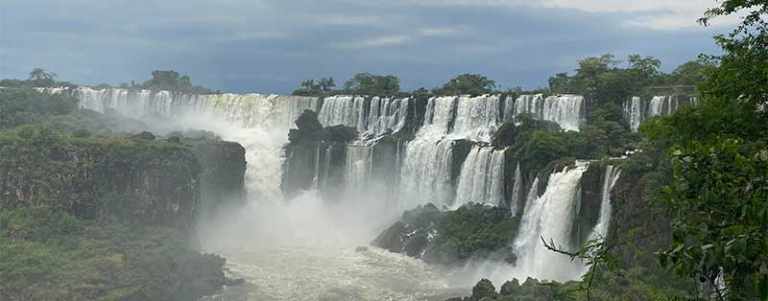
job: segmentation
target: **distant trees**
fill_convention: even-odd
[[[658,59],[651,57],[645,57],[635,54],[628,56],[626,68],[620,66],[621,61],[615,59],[613,54],[605,54],[598,57],[590,57],[580,60],[575,74],[571,76],[566,73],[559,73],[549,79],[550,92],[559,93],[581,94],[591,99],[603,102],[621,102],[630,96],[637,95],[645,88],[659,83],[662,78],[660,69],[661,63]]]
[[[203,94],[212,92],[208,89],[200,86],[193,86],[191,79],[188,75],[181,75],[177,72],[172,70],[156,70],[152,72],[152,78],[144,82],[140,87],[144,89],[153,90],[164,90],[176,92],[193,93],[199,93]]]
[[[400,82],[399,78],[393,75],[376,75],[368,73],[357,73],[350,80],[346,81],[342,90],[335,90],[336,85],[333,77],[321,78],[317,80],[311,79],[302,81],[297,89],[293,91],[293,95],[327,95],[337,92],[353,94],[370,95],[393,95],[400,92]]]
[[[30,72],[28,80],[33,86],[40,87],[47,87],[54,86],[56,83],[55,79],[57,75],[53,72],[49,72],[41,68],[35,68]]]
[[[293,95],[315,95],[326,94],[333,91],[336,86],[334,79],[331,77],[326,78],[321,78],[317,80],[311,79],[302,81],[299,88],[293,91]]]
[[[392,95],[400,92],[400,82],[399,78],[393,75],[375,75],[368,73],[358,73],[345,83],[344,88],[347,91],[358,94],[379,95]]]
[[[451,95],[478,95],[492,93],[496,86],[496,82],[480,74],[462,74],[453,78],[441,87],[434,90],[434,94]]]

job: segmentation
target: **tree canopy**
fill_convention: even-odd
[[[479,95],[492,93],[496,86],[496,82],[480,74],[461,74],[451,79],[440,88],[435,89],[435,94],[450,95]]]
[[[321,78],[317,80],[313,79],[306,80],[302,81],[298,89],[294,90],[292,94],[295,95],[318,95],[327,94],[333,91],[336,86],[336,84],[332,76],[327,78]]]
[[[212,92],[209,89],[193,85],[191,79],[188,75],[182,75],[175,71],[171,70],[156,70],[152,72],[152,78],[144,82],[140,87],[144,89],[155,90],[163,90],[176,92],[193,93],[201,93],[203,94]]]
[[[393,75],[375,75],[368,73],[359,73],[356,74],[344,84],[344,89],[349,92],[357,94],[380,95],[392,95],[400,92],[400,81],[398,77]]]
[[[768,101],[768,29],[765,19],[768,14],[768,0],[725,0],[717,7],[708,11],[701,23],[707,24],[711,18],[747,11],[747,17],[730,34],[718,36],[716,40],[725,53],[721,56],[708,58],[711,63],[701,63],[705,66],[683,65],[693,74],[706,79],[700,86],[701,100],[698,106],[685,109],[669,117],[653,121],[642,129],[652,140],[666,150],[673,169],[671,184],[666,187],[660,201],[666,205],[672,217],[673,243],[661,256],[661,261],[681,274],[702,279],[712,287],[726,289],[716,291],[721,299],[738,300],[755,299],[768,300],[768,226],[768,119],[765,106]],[[724,287],[719,284],[722,279]]]

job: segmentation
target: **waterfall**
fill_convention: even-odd
[[[576,211],[577,195],[579,190],[581,177],[588,167],[588,162],[577,162],[575,167],[566,167],[562,171],[551,174],[545,191],[540,197],[533,199],[534,192],[529,194],[519,233],[514,243],[514,247],[518,256],[517,267],[522,274],[541,279],[564,281],[575,279],[580,276],[583,271],[583,265],[579,262],[573,262],[566,256],[547,250],[541,241],[541,237],[548,241],[552,240],[560,247],[569,250],[573,248],[570,244],[570,233]]]
[[[574,131],[579,131],[579,128],[581,116],[581,111],[583,100],[583,96],[573,95],[560,95],[547,97],[544,102],[543,120],[552,121],[558,123],[563,130]]]
[[[603,185],[602,186],[600,215],[598,221],[589,237],[590,240],[603,239],[607,236],[612,212],[611,195],[612,190],[621,175],[621,170],[611,165],[608,165],[605,172]]]
[[[385,134],[388,132],[397,133],[405,127],[408,115],[408,108],[411,102],[409,98],[374,97],[371,101],[366,130],[366,135],[377,137]]]
[[[373,155],[372,146],[351,144],[347,145],[346,154],[346,162],[345,166],[346,170],[345,175],[346,188],[349,193],[361,192],[372,175]]]
[[[325,98],[323,101],[322,107],[318,115],[318,119],[323,126],[333,126],[342,125],[357,128],[359,131],[364,120],[364,112],[363,108],[365,99],[360,96],[350,96],[345,95],[341,96],[333,96]]]
[[[624,115],[626,119],[630,126],[631,130],[636,132],[638,130],[641,123],[644,119],[644,112],[642,104],[640,97],[631,97],[631,99],[624,104]]]
[[[496,130],[499,123],[502,122],[500,108],[500,97],[497,95],[487,95],[478,97],[460,96],[458,102],[456,117],[451,133],[456,136],[473,140],[489,142]]]
[[[419,131],[420,136],[426,136],[439,137],[448,133],[454,113],[456,109],[457,97],[448,96],[444,97],[434,97],[429,99],[426,109],[424,121],[422,127]]]
[[[457,190],[455,203],[452,208],[458,208],[465,204],[472,202],[489,204],[496,206],[502,206],[505,204],[504,197],[504,166],[505,150],[496,150],[491,147],[484,147],[479,145],[474,147],[463,164]]]
[[[519,204],[520,200],[520,195],[523,183],[522,182],[522,178],[520,166],[520,163],[518,162],[515,169],[514,180],[509,206],[512,216],[516,216],[517,214]]]
[[[506,100],[504,119],[506,121],[514,121],[516,117],[522,114],[530,114],[536,119],[550,121],[557,123],[562,129],[570,131],[579,131],[581,120],[584,97],[577,95],[561,95],[551,96],[544,98],[542,94],[534,95],[522,95],[515,99],[513,103],[511,99]]]
[[[671,115],[685,105],[696,105],[698,102],[698,98],[694,96],[687,97],[685,96],[653,96],[650,100],[634,96],[627,100],[624,104],[624,117],[630,126],[631,130],[638,131],[640,124],[651,117]]]
[[[362,137],[371,138],[379,137],[389,132],[396,133],[406,126],[408,107],[411,102],[410,98],[371,97],[369,100],[362,96],[354,96],[342,95],[340,96],[333,96],[325,98],[319,114],[319,120],[323,126],[331,126],[342,125],[355,128],[360,133]]]
[[[401,209],[411,209],[421,204],[432,203],[439,205],[450,205],[453,199],[453,187],[451,182],[452,174],[452,162],[454,141],[447,139],[435,140],[434,139],[417,139],[407,144],[405,158],[401,173]]]
[[[508,102],[505,106],[505,120],[509,122],[514,121],[516,116],[523,114],[530,114],[535,117],[533,118],[542,119],[543,99],[543,94],[537,94],[535,95],[521,95],[516,99],[508,98]]]
[[[664,96],[654,96],[651,100],[649,106],[648,117],[659,116],[661,116],[664,112],[664,107],[668,100],[668,97]]]
[[[113,110],[127,117],[145,120],[159,128],[178,129],[178,127],[196,129],[214,130],[226,140],[237,141],[245,147],[248,166],[246,173],[247,190],[252,199],[278,201],[283,198],[279,188],[282,171],[282,147],[287,141],[288,129],[293,126],[295,119],[305,110],[317,110],[318,98],[310,97],[251,94],[227,94],[193,95],[159,91],[116,89],[96,89],[81,87],[69,92],[79,99],[79,104],[81,108],[102,112]],[[163,122],[159,122],[154,117],[162,117]],[[171,123],[175,128],[170,127]]]

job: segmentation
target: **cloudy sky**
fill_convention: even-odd
[[[404,89],[433,87],[460,73],[481,73],[495,80],[504,88],[518,86],[533,88],[545,86],[549,75],[573,70],[579,58],[609,53],[622,57],[632,52],[661,58],[667,71],[701,53],[718,53],[711,36],[723,31],[731,21],[723,20],[709,28],[702,28],[695,21],[707,8],[715,5],[714,0],[186,0],[0,0],[0,78],[23,77],[36,66],[58,73],[61,79],[85,84],[116,83],[146,79],[153,69],[173,69],[190,75],[194,82],[216,89],[238,92],[288,93],[303,79],[333,75],[339,84],[356,72],[399,75]]]

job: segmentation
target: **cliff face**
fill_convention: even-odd
[[[237,143],[220,141],[203,140],[192,143],[192,150],[201,167],[200,178],[200,206],[198,214],[202,220],[217,214],[220,210],[235,206],[243,205],[245,201],[244,179],[246,170],[245,151],[244,147]]]
[[[42,206],[65,210],[77,217],[91,219],[119,218],[127,222],[190,228],[200,212],[227,203],[240,203],[243,198],[243,175],[245,170],[244,149],[236,143],[209,141],[198,142],[192,147],[178,143],[154,141],[140,138],[90,139],[61,139],[51,137],[9,138],[0,139],[0,207],[7,209]]]
[[[77,138],[60,136],[41,130],[17,135],[0,135],[0,266],[0,300],[194,300],[213,293],[227,283],[224,273],[224,259],[214,255],[204,255],[192,248],[196,243],[190,236],[196,218],[205,218],[204,213],[222,206],[241,204],[243,197],[244,149],[238,144],[212,140],[158,141],[149,133],[127,138]]]
[[[8,208],[45,206],[64,210],[78,217],[87,218],[104,218],[111,215],[134,222],[185,227],[191,225],[199,200],[199,177],[200,167],[192,152],[182,146],[138,139],[76,139],[60,140],[52,136],[0,140],[0,206]]]
[[[315,112],[307,110],[296,121],[297,129],[290,130],[289,137],[289,143],[284,148],[285,159],[283,163],[283,172],[281,184],[281,189],[286,197],[290,199],[298,194],[315,186],[319,187],[321,195],[327,199],[335,199],[342,193],[344,185],[344,172],[347,148],[346,143],[354,139],[357,135],[355,129],[343,126],[323,127],[318,120]]]

